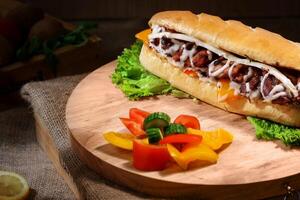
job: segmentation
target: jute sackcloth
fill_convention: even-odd
[[[144,195],[134,192],[127,188],[119,186],[101,177],[88,168],[81,162],[76,154],[72,151],[69,139],[69,131],[65,119],[65,108],[68,98],[75,87],[85,75],[78,75],[76,76],[72,76],[60,78],[42,82],[32,82],[24,85],[21,91],[21,96],[29,102],[35,114],[39,116],[43,124],[43,126],[47,128],[52,139],[58,151],[61,164],[70,175],[75,183],[82,196],[86,199],[120,199],[124,200],[129,199],[150,199]]]
[[[36,139],[34,121],[32,114],[25,105],[0,112],[0,170],[16,172],[24,177],[28,182],[31,189],[29,199],[33,199],[37,200],[44,199],[58,199],[65,200],[74,199],[74,195],[65,183],[63,179],[59,176],[51,162],[39,146]]]

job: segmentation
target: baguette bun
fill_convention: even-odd
[[[140,61],[143,66],[149,71],[154,74],[166,80],[173,86],[205,102],[220,108],[231,112],[245,115],[250,116],[255,116],[267,119],[284,124],[293,126],[300,127],[300,108],[295,106],[274,104],[264,102],[260,100],[250,102],[247,98],[242,97],[238,100],[229,102],[219,102],[218,96],[217,87],[215,83],[211,83],[197,79],[183,73],[181,69],[170,64],[166,59],[162,57],[158,54],[152,49],[145,45],[143,45],[140,55]]]
[[[300,45],[284,38],[278,34],[276,34],[261,28],[251,28],[238,21],[231,20],[225,21],[218,17],[202,13],[203,14],[196,15],[188,11],[168,11],[155,14],[151,19],[149,23],[151,25],[160,25],[184,34],[194,37],[211,45],[225,50],[266,64],[293,69],[300,71]]]

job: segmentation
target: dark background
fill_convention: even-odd
[[[206,12],[206,13],[219,16],[225,19],[234,19],[239,20],[253,27],[261,27],[280,34],[289,39],[295,41],[300,42],[300,0],[19,0],[33,5],[42,9],[49,14],[66,21],[76,23],[83,21],[92,21],[98,23],[97,33],[101,38],[101,62],[98,67],[116,58],[122,51],[125,47],[129,47],[135,41],[134,34],[148,27],[147,22],[151,16],[157,12],[167,10],[190,10],[196,13]],[[26,115],[20,115],[13,109],[6,111],[12,107],[22,106],[21,112],[27,112],[27,108],[23,106],[24,102],[19,95],[19,91],[15,91],[11,94],[4,94],[7,96],[0,95],[0,116],[8,121],[15,117],[15,122],[8,123],[8,130],[15,130],[16,133],[20,131],[24,132],[24,127],[18,128],[17,126],[20,121],[30,124],[30,127],[34,127],[33,123],[33,119]],[[83,66],[70,66],[74,68],[79,68]],[[34,135],[34,128],[29,130]],[[2,124],[6,124],[7,122],[3,120]],[[87,73],[89,69],[85,69]]]
[[[234,19],[239,20],[253,27],[261,27],[280,34],[291,40],[300,42],[300,1],[296,0],[199,0],[18,0],[20,1],[31,4],[42,9],[48,14],[69,22],[76,23],[84,21],[91,21],[97,23],[98,27],[96,33],[100,36],[101,40],[99,57],[97,65],[87,68],[77,65],[64,70],[66,75],[71,75],[75,73],[88,72],[106,63],[116,59],[121,53],[123,49],[130,46],[135,40],[134,35],[138,32],[148,27],[147,23],[150,17],[157,12],[167,10],[190,10],[196,13],[206,12],[206,13],[219,16],[225,19]],[[0,111],[14,106],[22,101],[19,95],[19,91],[14,91],[10,94],[0,95]]]
[[[258,26],[281,34],[285,37],[294,41],[300,41],[300,1],[296,0],[24,0],[43,9],[50,14],[65,20],[73,22],[91,20],[98,23],[98,32],[103,40],[102,45],[105,51],[103,58],[103,63],[115,58],[121,52],[124,47],[128,47],[134,40],[134,34],[147,26],[147,21],[154,13],[165,10],[190,10],[196,13],[205,12],[210,14],[217,15],[225,19],[236,19],[254,27]]]

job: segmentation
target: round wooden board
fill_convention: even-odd
[[[284,185],[288,184],[295,188],[300,188],[300,149],[289,149],[280,143],[261,141],[256,140],[254,130],[247,120],[242,116],[226,112],[205,103],[195,103],[190,99],[178,99],[171,96],[160,96],[139,101],[129,101],[119,89],[115,88],[111,81],[110,76],[114,69],[116,62],[111,62],[93,72],[78,84],[68,101],[66,111],[66,120],[71,133],[71,139],[73,148],[87,165],[104,176],[116,182],[139,191],[158,196],[189,196],[198,195],[203,198],[242,199],[255,199],[286,193]],[[157,111],[167,112],[173,118],[182,113],[194,115],[200,119],[202,129],[208,130],[220,127],[227,129],[235,136],[232,144],[221,152],[217,164],[210,165],[205,167],[193,166],[187,171],[183,171],[175,165],[163,171],[147,172],[142,172],[133,168],[131,162],[131,152],[119,149],[107,143],[104,139],[102,134],[107,131],[115,131],[128,132],[119,121],[119,117],[128,117],[128,111],[132,106],[152,112]]]

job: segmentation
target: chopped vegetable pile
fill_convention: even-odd
[[[169,166],[169,164],[175,161],[179,167],[185,170],[188,169],[189,164],[194,161],[205,161],[208,163],[216,163],[218,158],[218,153],[215,151],[220,149],[224,144],[228,144],[232,142],[233,136],[225,130],[220,128],[213,131],[206,131],[200,130],[200,125],[199,121],[196,117],[188,115],[179,115],[171,124],[171,119],[169,115],[163,112],[157,112],[151,113],[135,108],[131,108],[129,111],[129,118],[120,118],[121,122],[126,126],[130,133],[126,133],[108,132],[103,134],[106,141],[115,146],[124,149],[133,151],[133,165],[136,169],[144,171],[152,171],[163,170]]]

